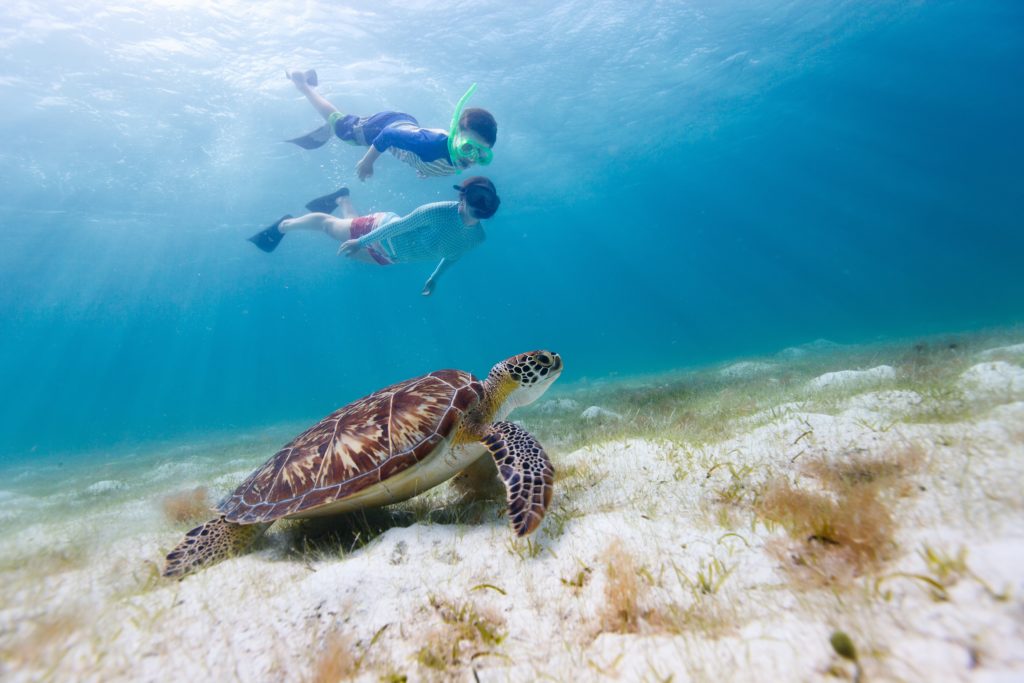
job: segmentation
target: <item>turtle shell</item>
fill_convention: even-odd
[[[268,522],[335,502],[380,482],[422,461],[449,436],[464,414],[475,406],[483,396],[483,386],[472,374],[458,370],[442,370],[387,387],[339,409],[291,441],[245,480],[218,508],[228,521],[239,523]]]

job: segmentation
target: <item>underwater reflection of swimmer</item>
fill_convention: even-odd
[[[441,274],[464,254],[484,241],[485,235],[481,220],[493,217],[501,204],[492,182],[484,176],[472,176],[453,188],[458,192],[458,200],[425,204],[404,217],[388,212],[380,212],[358,217],[352,207],[347,189],[312,200],[306,207],[322,209],[296,218],[287,215],[248,239],[263,251],[272,252],[288,232],[299,230],[322,232],[341,242],[338,253],[363,262],[381,265],[439,260],[437,266],[426,282],[421,293],[426,297],[432,293]],[[340,206],[342,218],[329,213]]]
[[[333,135],[350,144],[369,148],[355,168],[360,181],[372,177],[374,163],[381,154],[390,151],[395,157],[413,167],[421,178],[452,175],[475,164],[488,165],[492,160],[497,128],[496,120],[488,111],[478,108],[463,108],[475,89],[475,83],[458,102],[449,130],[422,128],[413,116],[401,112],[385,111],[366,117],[342,114],[337,108],[314,89],[318,82],[316,72],[295,70],[286,74],[327,123],[305,135],[287,141],[307,149],[315,149],[325,145]]]

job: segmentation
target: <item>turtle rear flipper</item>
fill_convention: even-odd
[[[513,423],[501,421],[490,426],[481,442],[487,447],[495,461],[500,476],[506,487],[509,519],[514,531],[521,537],[532,533],[540,524],[551,501],[553,490],[554,469],[546,453],[534,437],[523,428]]]
[[[162,574],[165,577],[182,577],[204,566],[216,563],[245,550],[265,531],[269,524],[249,524],[245,525],[229,522],[222,516],[205,523],[189,531],[184,538],[166,557],[166,564]]]

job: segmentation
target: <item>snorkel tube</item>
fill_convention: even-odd
[[[480,145],[474,141],[465,139],[459,131],[459,123],[464,107],[477,88],[477,84],[473,83],[458,102],[454,111],[448,137],[448,149],[450,158],[457,174],[461,173],[462,160],[475,164],[478,160],[485,165],[491,161],[489,157],[484,161],[481,154]],[[465,151],[468,146],[469,150]]]

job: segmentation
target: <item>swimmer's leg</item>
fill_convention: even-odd
[[[325,120],[329,119],[331,115],[339,110],[315,90],[313,86],[309,83],[308,74],[310,73],[296,70],[289,73],[289,77],[295,86],[306,98],[314,108]]]
[[[275,241],[279,242],[284,235],[295,230],[304,230],[324,233],[340,242],[345,242],[351,239],[352,218],[340,218],[324,213],[317,213],[313,212],[297,218],[284,218],[266,230],[273,230],[282,235]],[[353,259],[369,263],[377,263],[365,248],[351,255]],[[264,233],[260,233],[250,240],[256,242],[255,238]],[[257,246],[261,245],[257,242]]]
[[[336,202],[341,211],[342,217],[348,219],[352,219],[358,217],[357,211],[355,211],[348,194],[337,197]]]
[[[352,219],[336,217],[326,213],[314,212],[295,218],[282,220],[279,225],[279,229],[283,234],[295,230],[306,230],[320,232],[340,241],[350,240]]]
[[[286,141],[307,149],[316,149],[327,143],[333,135],[333,130],[329,121],[332,114],[338,112],[337,108],[314,89],[317,80],[308,78],[310,73],[296,70],[288,74],[294,85],[306,98],[314,108],[328,123],[306,134]]]
[[[340,206],[342,209],[342,218],[352,218],[356,217],[356,213],[346,214],[346,206],[351,212],[351,204],[348,199],[349,191],[347,187],[342,187],[335,192],[311,200],[305,205],[306,209],[312,212],[328,213],[332,213]]]
[[[262,250],[269,253],[276,249],[284,235],[280,228],[281,224],[291,217],[290,215],[285,215],[276,222],[263,230],[248,238],[253,243]]]
[[[325,213],[310,213],[298,218],[293,218],[289,215],[284,216],[276,222],[248,239],[263,251],[270,252],[276,249],[285,234],[294,230],[306,230],[322,232],[340,241],[347,241],[350,237],[352,220],[337,218]]]

